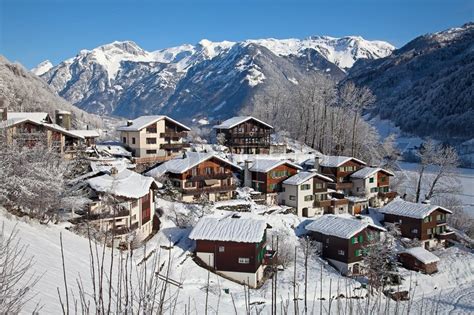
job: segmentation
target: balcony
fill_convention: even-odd
[[[398,196],[397,192],[391,191],[393,192],[380,192],[378,193],[378,197],[384,199],[393,199]]]
[[[181,149],[190,147],[190,144],[186,143],[165,143],[167,144],[162,144],[160,145],[160,149],[167,150],[179,150]]]
[[[336,183],[328,183],[328,187],[333,189],[338,190],[351,189],[353,185],[353,183],[351,182],[338,182]]]
[[[233,191],[237,188],[236,185],[227,185],[223,186],[211,187],[207,187],[188,189],[182,189],[180,190],[183,195],[196,195],[204,193],[209,193],[222,192]]]
[[[163,138],[183,138],[187,136],[187,132],[181,132],[169,131],[165,131],[167,132],[160,133],[160,137]]]
[[[123,209],[119,211],[114,213],[115,212],[106,212],[95,214],[90,214],[83,217],[89,220],[99,220],[114,219],[123,217],[127,217],[130,215],[130,211],[125,209]]]
[[[187,180],[192,181],[200,181],[208,179],[217,179],[221,180],[230,178],[234,177],[232,173],[213,173],[211,174],[207,174],[191,175],[186,178]]]
[[[249,131],[251,132],[235,133],[231,133],[231,136],[234,138],[256,138],[269,136],[271,133],[270,131],[266,132],[253,132]]]
[[[314,207],[320,208],[324,208],[332,206],[331,205],[331,200],[315,200],[314,203]]]
[[[438,234],[436,234],[436,238],[438,238],[440,240],[452,240],[456,239],[456,235],[455,235],[454,231],[445,231],[445,232]]]
[[[123,226],[112,228],[111,228],[107,231],[111,233],[114,235],[124,235],[129,233],[132,231],[136,230],[138,227],[138,222],[136,222],[129,227],[125,226]]]
[[[262,148],[266,148],[270,146],[270,143],[268,142],[250,143],[241,143],[229,142],[225,144],[230,147],[253,147]]]

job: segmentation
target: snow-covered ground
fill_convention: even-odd
[[[63,291],[63,280],[60,254],[59,233],[63,235],[67,276],[72,287],[75,279],[81,275],[86,289],[91,292],[92,288],[89,280],[89,245],[88,240],[65,229],[65,225],[43,225],[12,217],[2,211],[0,220],[8,232],[16,226],[20,233],[21,242],[29,245],[28,254],[34,256],[34,270],[42,276],[35,289],[37,296],[25,306],[25,313],[32,311],[36,303],[40,302],[42,306],[41,313],[48,314],[61,314],[57,293],[57,288]],[[191,228],[178,228],[172,219],[175,213],[189,214],[202,211],[202,207],[182,204],[158,199],[157,206],[165,211],[161,229],[146,245],[146,253],[138,249],[134,255],[135,264],[146,255],[158,256],[157,264],[153,268],[166,264],[168,253],[163,247],[171,246],[171,263],[170,278],[182,282],[182,290],[172,286],[170,291],[173,295],[179,290],[179,301],[176,306],[175,314],[183,314],[189,303],[193,314],[204,314],[205,290],[208,272],[193,261],[191,255],[194,244],[188,237]],[[450,248],[435,252],[441,259],[438,273],[430,276],[402,269],[405,280],[404,287],[409,287],[410,282],[415,289],[412,310],[416,312],[437,307],[440,313],[467,314],[474,310],[474,254],[461,248]],[[304,226],[309,223],[308,219],[298,217],[292,214],[284,214],[284,208],[257,205],[243,199],[220,202],[206,209],[217,216],[228,214],[231,206],[244,205],[250,208],[250,212],[241,212],[241,216],[264,220],[273,227],[269,230],[268,241],[271,245],[272,235],[279,235],[284,247],[291,249],[297,247],[296,281],[300,312],[303,308],[304,286],[304,258],[299,237],[304,231]],[[314,254],[309,258],[308,283],[308,310],[317,314],[322,302],[323,314],[328,312],[330,299],[332,312],[336,312],[338,302],[342,308],[349,302],[356,308],[363,307],[365,299],[332,299],[342,294],[346,296],[365,296],[366,292],[357,280],[341,276],[335,270]],[[211,273],[210,277],[209,314],[234,314],[233,299],[239,314],[245,312],[245,297],[244,288],[240,285]],[[290,261],[288,266],[278,273],[278,312],[283,313],[279,307],[288,303],[289,312],[293,312],[293,296],[294,264]],[[253,311],[263,310],[262,314],[269,314],[271,305],[271,281],[267,281],[260,289],[250,290],[250,299]],[[400,307],[409,305],[404,302]],[[324,300],[319,300],[321,293]],[[395,307],[393,300],[390,307]],[[111,252],[107,248],[106,255]],[[386,301],[382,296],[382,304]]]

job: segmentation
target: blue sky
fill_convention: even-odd
[[[360,35],[368,39],[386,40],[398,47],[419,35],[461,25],[474,19],[474,0],[353,0],[311,1],[223,0],[219,1],[209,0],[142,1],[138,0],[0,0],[0,53],[13,61],[18,61],[29,68],[48,58],[55,64],[76,54],[82,49],[90,49],[115,40],[132,40],[147,50],[155,50],[185,43],[195,43],[204,38],[215,41],[226,40],[236,41],[251,38],[287,38],[291,37],[302,38],[312,35],[328,35],[333,36]]]

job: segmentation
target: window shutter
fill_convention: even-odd
[[[359,235],[359,243],[362,243],[363,241],[363,235]]]

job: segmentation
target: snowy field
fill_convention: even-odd
[[[64,292],[60,253],[59,234],[63,233],[66,267],[66,272],[72,291],[77,291],[72,283],[80,275],[87,291],[91,292],[92,288],[89,280],[89,245],[88,240],[64,229],[64,225],[42,225],[9,216],[3,211],[1,220],[7,231],[17,227],[21,236],[21,242],[28,245],[28,254],[34,256],[36,274],[43,275],[34,290],[38,295],[26,305],[25,313],[30,313],[38,302],[42,307],[40,314],[61,314],[56,288]],[[402,269],[405,280],[403,286],[410,287],[410,282],[414,293],[412,308],[415,312],[438,309],[440,314],[468,314],[474,312],[474,254],[459,248],[448,248],[435,253],[440,256],[439,272],[431,276],[421,274]],[[178,228],[171,220],[164,218],[161,231],[146,244],[146,253],[141,249],[137,250],[134,259],[136,264],[145,256],[152,258],[158,254],[155,270],[166,264],[169,251],[163,247],[171,247],[171,261],[170,278],[182,282],[182,290],[171,286],[169,291],[171,295],[179,294],[175,314],[183,314],[189,305],[192,314],[203,314],[208,272],[193,261],[191,255],[194,244],[188,238],[191,228]],[[313,255],[309,258],[308,283],[308,312],[318,314],[321,307],[326,314],[331,306],[331,313],[337,313],[337,306],[344,313],[343,308],[349,305],[362,312],[366,299],[334,299],[339,296],[365,296],[366,292],[358,281],[340,275],[317,256]],[[271,244],[271,235],[279,234],[288,248],[298,247],[297,254],[296,275],[298,306],[301,313],[303,307],[304,259],[298,235],[304,232],[304,227],[309,221],[291,214],[283,214],[283,209],[278,207],[270,208],[240,200],[217,203],[210,211],[217,215],[226,215],[228,211],[216,209],[231,205],[244,204],[252,206],[250,212],[241,213],[242,217],[261,218],[273,227],[269,231],[268,240]],[[243,286],[211,273],[208,308],[209,314],[235,314],[234,303],[238,314],[245,313],[245,295]],[[291,261],[286,268],[278,273],[278,313],[284,313],[281,308],[288,304],[288,311],[293,313],[293,295],[294,265]],[[271,281],[267,281],[260,289],[250,290],[250,300],[252,313],[260,311],[264,314],[270,314],[271,296]],[[160,199],[156,204],[167,213],[189,213],[197,208],[181,204],[168,202]],[[397,306],[406,312],[408,305],[404,302]],[[390,306],[393,311],[396,306],[392,300]],[[381,297],[381,303],[388,301]],[[111,253],[107,249],[106,256]]]

